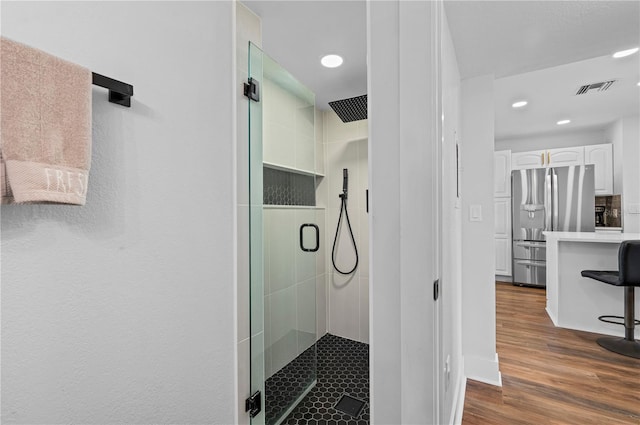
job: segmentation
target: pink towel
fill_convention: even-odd
[[[49,202],[81,205],[85,205],[91,156],[91,93],[92,75],[89,70],[25,45],[0,37],[1,50],[0,63],[1,72],[0,87],[0,150],[2,203],[45,203]]]

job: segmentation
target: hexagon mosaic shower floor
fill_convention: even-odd
[[[317,384],[281,424],[286,425],[369,425],[369,345],[329,334],[325,334],[316,344],[317,352]],[[313,361],[313,346],[280,371],[267,380],[265,387],[266,409],[266,424],[273,424],[294,394],[298,394],[309,378],[307,373]],[[336,404],[344,394],[366,403],[356,418],[334,408]]]

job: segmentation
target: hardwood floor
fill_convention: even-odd
[[[503,384],[502,388],[468,380],[462,425],[517,425],[521,424],[582,425],[607,425],[640,424],[640,360],[612,353],[598,346],[595,341],[600,335],[554,327],[545,310],[545,293],[544,289],[519,287],[504,283],[498,283],[496,288],[497,322],[497,347]]]

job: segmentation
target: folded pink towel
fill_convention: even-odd
[[[0,149],[2,202],[7,203],[27,203],[50,202],[81,205],[85,205],[91,156],[91,93],[92,75],[89,70],[25,45],[0,37],[1,50],[0,61],[1,74],[0,85]]]

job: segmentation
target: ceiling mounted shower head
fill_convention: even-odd
[[[331,107],[344,123],[367,119],[367,94],[346,99],[329,102]]]

